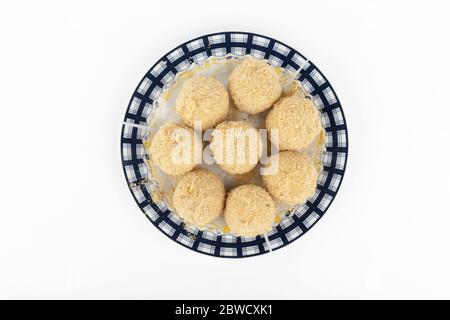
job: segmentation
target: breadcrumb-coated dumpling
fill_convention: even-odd
[[[170,175],[181,175],[193,170],[196,165],[194,150],[194,146],[195,142],[201,149],[201,141],[194,133],[193,129],[175,123],[169,122],[160,127],[150,143],[150,156],[162,171]],[[190,144],[190,150],[184,147],[188,147]],[[179,158],[173,156],[178,154]]]
[[[176,111],[185,124],[193,128],[194,124],[194,121],[201,121],[203,130],[208,129],[223,121],[227,115],[229,110],[229,95],[225,87],[217,80],[211,77],[198,76],[187,79],[184,83],[176,101]]]
[[[228,80],[230,94],[237,108],[241,111],[251,114],[256,114],[264,111],[271,107],[274,102],[278,100],[282,92],[279,76],[272,67],[263,61],[251,58],[245,60],[237,67],[231,73]]]
[[[283,98],[278,102],[274,106],[267,116],[266,121],[266,128],[268,129],[270,138],[274,129],[278,129],[279,137],[279,150],[295,150],[307,147],[320,133],[323,129],[321,123],[319,112],[311,100],[303,98],[299,95],[294,95]]]
[[[277,199],[290,205],[294,205],[303,203],[314,194],[317,184],[318,173],[311,159],[304,154],[293,151],[283,151],[279,153],[279,166],[277,174],[263,176],[264,185],[272,196]],[[276,160],[275,156],[271,156],[268,166],[271,162]]]
[[[211,152],[218,165],[225,171],[231,174],[243,174],[252,170],[257,164],[262,154],[262,140],[258,131],[250,124],[244,121],[225,121],[216,126],[212,133],[212,137],[210,147]],[[232,141],[230,146],[234,149],[233,153],[228,154],[228,150],[227,146],[229,137]]]
[[[270,231],[274,222],[276,212],[274,202],[269,193],[261,187],[250,184],[246,184],[237,187],[230,192],[227,197],[225,209],[225,220],[231,232],[237,235],[251,237],[266,233]]]
[[[197,226],[203,226],[213,221],[221,215],[223,211],[226,194],[224,184],[221,179],[211,172],[201,169],[197,169],[185,175],[178,183],[174,192],[173,198],[173,202],[176,213],[186,221]]]

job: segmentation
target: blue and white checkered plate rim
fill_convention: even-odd
[[[344,114],[339,100],[330,83],[314,64],[293,48],[269,37],[246,32],[223,32],[207,35],[191,40],[172,50],[153,65],[140,82],[134,92],[127,109],[121,134],[121,149],[122,163],[126,179],[131,192],[137,204],[149,221],[172,240],[190,249],[213,256],[237,258],[255,256],[279,249],[291,243],[306,233],[327,211],[338,191],[345,172],[348,150],[348,135]],[[217,234],[207,230],[202,231],[183,223],[179,217],[160,202],[156,203],[152,200],[151,193],[145,182],[148,176],[143,138],[146,133],[147,118],[164,87],[173,81],[177,73],[187,69],[194,63],[200,63],[210,57],[222,57],[230,53],[238,56],[249,55],[259,59],[265,59],[275,66],[279,66],[296,74],[303,87],[313,98],[313,102],[321,113],[321,120],[326,132],[325,139],[325,153],[323,157],[323,170],[319,178],[315,194],[303,205],[297,207],[267,234],[267,239],[261,236],[251,238],[239,237],[229,234]]]

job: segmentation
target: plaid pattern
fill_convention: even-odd
[[[192,247],[194,243],[194,239],[184,234],[179,234],[177,238],[176,237],[176,241],[190,248],[192,248]]]
[[[292,241],[298,238],[303,232],[297,225],[296,227],[285,234],[288,241]]]
[[[196,63],[200,63],[208,58],[207,54],[205,52],[201,52],[201,53],[196,54],[192,56],[192,58]]]
[[[168,84],[174,80],[175,76],[171,71],[167,73],[161,80],[164,85]]]
[[[265,47],[267,48],[270,42],[271,41],[267,38],[262,36],[255,35],[254,37],[253,35],[253,44],[256,45],[260,46]]]
[[[315,203],[321,192],[319,189],[316,189],[315,192],[312,197],[311,197],[307,200],[311,203]]]
[[[290,227],[294,221],[292,217],[284,217],[286,218],[282,219],[279,225],[282,228],[280,229],[285,229]]]
[[[220,44],[225,43],[226,39],[225,34],[216,34],[218,35],[213,35],[208,37],[209,44],[213,45],[214,44]]]
[[[270,246],[272,250],[274,250],[282,246],[283,246],[283,241],[279,236],[272,239],[269,238]]]
[[[306,204],[299,206],[295,208],[292,212],[296,217],[301,218],[299,217],[303,216],[303,214],[307,212],[308,208],[309,207]]]
[[[171,212],[171,213],[168,214],[168,218],[173,222],[178,225],[180,225],[182,222],[182,220],[175,214]]]
[[[156,211],[152,209],[150,205],[148,205],[143,208],[143,210],[144,214],[153,222],[158,219],[159,215]]]
[[[292,62],[296,64],[300,69],[307,69],[308,64],[307,59],[303,57],[303,56],[298,53],[295,53],[292,58]]]
[[[251,246],[247,246],[243,247],[242,252],[244,257],[245,256],[249,256],[254,255],[260,252],[258,246],[254,245]]]
[[[263,59],[265,55],[264,51],[259,50],[255,49],[252,49],[250,52],[250,54],[254,57],[258,59]]]
[[[268,59],[273,66],[281,66],[283,62],[283,60],[275,56],[271,56],[273,55],[269,56],[269,59]]]
[[[212,55],[218,57],[222,57],[226,55],[226,49],[224,48],[214,48],[216,49],[212,49]]]
[[[161,72],[165,70],[166,66],[166,65],[165,61],[161,61],[151,69],[150,74],[154,76],[154,77],[158,77],[161,73]]]
[[[214,254],[215,250],[215,246],[202,242],[201,241],[196,249],[202,252],[210,254]]]
[[[332,178],[330,183],[328,187],[331,190],[335,192],[336,192],[340,184],[342,177],[341,175],[337,174],[333,174],[333,178]]]
[[[276,42],[274,45],[273,50],[276,51],[284,56],[287,56],[289,54],[291,50],[289,48],[284,45],[280,43]]]
[[[342,112],[340,109],[341,108],[337,108],[333,109],[333,112],[332,112],[335,124],[336,125],[345,125],[344,120]]]
[[[322,100],[319,95],[315,95],[314,97],[313,95],[313,100],[314,104],[317,108],[318,110],[322,110],[324,108],[324,104]],[[326,113],[322,113],[322,118],[325,117],[329,118],[328,117],[328,114]],[[309,86],[309,82],[305,81],[306,84],[307,82]],[[327,128],[329,126],[329,122],[328,124]]]
[[[337,103],[337,101],[336,97],[330,87],[327,87],[327,88],[323,90],[323,94],[325,95],[326,99],[327,100],[329,105],[333,105],[333,104]]]
[[[222,242],[227,243],[236,243],[236,237],[232,236],[234,235],[224,234],[226,235],[222,235]]]
[[[131,102],[128,112],[133,115],[136,115],[139,109],[139,108],[141,101],[139,98],[134,97]]]
[[[147,91],[151,84],[151,80],[147,78],[144,78],[139,86],[138,90],[137,90],[139,94],[145,95]]]
[[[215,241],[217,239],[217,235],[214,233],[210,231],[204,231],[203,234],[203,238],[206,239],[213,241]]]
[[[182,48],[178,48],[172,51],[172,52],[168,54],[166,58],[172,63],[178,60],[179,59],[184,56],[184,52]]]
[[[325,135],[325,147],[332,147],[333,145],[333,136],[332,132],[326,132]],[[329,127],[324,127],[327,128]]]
[[[321,121],[322,125],[325,129],[330,127],[330,121],[328,116],[327,113],[322,113],[321,116]],[[316,106],[318,105],[316,104],[315,104]]]
[[[190,52],[194,51],[200,48],[204,47],[204,44],[202,39],[198,39],[191,42],[187,43],[187,47]]]
[[[316,66],[298,52],[286,45],[269,37],[243,32],[226,32],[203,36],[183,44],[159,60],[144,76],[130,100],[122,128],[121,149],[123,170],[133,196],[144,214],[156,227],[173,240],[193,250],[210,255],[224,257],[247,257],[261,254],[283,247],[305,234],[324,214],[332,202],[341,184],[346,165],[348,146],[347,130],[344,115],[338,99],[330,84]],[[306,91],[311,94],[315,105],[321,113],[321,121],[326,131],[325,142],[326,152],[323,159],[324,169],[318,180],[318,187],[312,197],[304,204],[292,209],[288,217],[283,218],[281,222],[267,234],[269,245],[264,237],[238,237],[228,234],[218,235],[212,232],[199,230],[192,226],[184,224],[178,216],[170,211],[164,203],[154,203],[150,193],[145,186],[136,183],[146,178],[148,174],[144,161],[145,151],[141,141],[146,133],[146,118],[151,114],[153,103],[160,95],[163,87],[173,81],[177,73],[190,67],[193,62],[200,62],[211,56],[225,56],[228,52],[237,55],[249,54],[258,59],[267,59],[272,64],[294,72]]]
[[[146,104],[145,102],[141,115],[143,117],[148,118],[151,113],[152,109],[152,105],[151,104],[147,102]]]
[[[313,79],[315,83],[319,86],[320,86],[325,83],[325,79],[323,77],[317,69],[315,69],[310,72],[310,75]]]
[[[339,148],[345,148],[347,145],[346,131],[342,130],[340,130],[336,132],[337,136],[337,144]]]
[[[246,54],[246,52],[245,48],[239,47],[232,47],[231,49],[231,53],[236,54],[234,55],[242,56]]]
[[[177,71],[178,72],[183,71],[189,68],[190,64],[191,63],[187,60],[185,60],[181,62],[175,67]]]
[[[237,249],[236,248],[228,247],[221,247],[220,250],[220,256],[227,257],[236,257],[237,253]]]
[[[162,88],[158,86],[154,87],[150,94],[150,99],[154,101],[155,100],[158,98],[162,91]]]
[[[163,221],[158,225],[159,229],[163,231],[165,233],[170,236],[172,236],[175,231],[175,229],[169,224],[165,221]]]
[[[302,87],[304,88],[307,93],[312,94],[312,93],[314,90],[314,86],[306,79],[305,79],[301,81]],[[323,108],[323,103],[322,106]],[[316,100],[315,98],[314,100]]]
[[[303,222],[303,223],[305,227],[309,228],[321,217],[316,212],[312,212]]]
[[[232,42],[236,42],[245,43],[247,42],[248,36],[247,34],[233,33],[230,35],[231,41]]]
[[[144,159],[145,149],[143,145],[138,145],[133,148],[131,144],[129,143],[125,143],[123,144],[122,145],[122,156],[123,160],[128,161],[135,159],[133,158],[140,159]],[[132,150],[135,150],[136,154],[134,156]]]

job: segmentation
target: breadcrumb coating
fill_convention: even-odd
[[[194,121],[201,121],[203,130],[209,129],[224,120],[228,113],[229,109],[229,95],[225,87],[217,80],[211,77],[197,76],[187,79],[184,83],[182,88],[176,101],[176,111],[185,124],[193,128],[194,124]]]
[[[271,107],[276,100],[280,97],[282,90],[279,77],[272,67],[263,61],[255,59],[246,59],[237,67],[233,71],[229,77],[228,81],[230,94],[237,108],[241,111],[251,114],[256,114],[264,111]]]
[[[314,194],[317,184],[318,174],[313,163],[310,158],[303,154],[293,151],[283,151],[279,153],[279,168],[278,173],[271,175],[264,175],[263,178],[264,184],[268,191],[274,198],[286,203],[289,205],[294,205],[303,203]],[[274,156],[271,157],[270,162],[275,160]]]
[[[279,150],[296,150],[307,147],[320,133],[322,129],[319,112],[311,100],[303,98],[299,95],[296,94],[286,97],[277,102],[267,116],[266,121],[266,127],[269,131],[269,138],[273,129],[279,129]]]
[[[261,187],[254,185],[248,184],[239,186],[228,193],[225,209],[225,220],[231,232],[237,235],[251,237],[266,233],[270,231],[274,222],[276,212],[274,202],[269,193]]]
[[[184,174],[194,169],[195,165],[194,148],[194,139],[197,139],[197,145],[201,146],[201,142],[198,137],[195,136],[194,132],[191,128],[177,124],[169,122],[160,127],[158,131],[153,138],[150,144],[149,152],[151,157],[161,170],[170,175],[175,175],[173,176]],[[189,134],[191,145],[191,154],[187,156],[187,163],[180,163],[172,158],[172,152],[177,152],[177,150],[181,150],[185,144],[184,140],[185,138],[181,132]],[[181,159],[182,155],[183,154],[179,154]],[[181,129],[183,131],[177,131]]]
[[[250,124],[244,121],[225,121],[216,126],[212,133],[212,137],[210,147],[211,152],[216,161],[217,164],[225,171],[232,174],[243,174],[252,170],[257,164],[262,154],[262,139],[257,130]],[[233,149],[233,154],[228,154],[227,146],[229,142],[229,138],[232,138],[231,145]]]
[[[211,172],[201,169],[196,169],[183,177],[177,185],[173,197],[173,202],[175,210],[180,217],[184,218],[187,222],[200,227],[212,222],[222,214],[225,200],[225,188],[221,179]]]

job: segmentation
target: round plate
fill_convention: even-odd
[[[344,114],[337,96],[329,82],[314,64],[293,48],[269,37],[246,32],[222,32],[207,35],[191,40],[172,50],[153,65],[140,82],[134,92],[127,109],[121,134],[121,149],[122,165],[129,188],[137,204],[149,221],[172,240],[190,249],[213,256],[237,258],[259,255],[281,248],[291,243],[303,235],[324,215],[338,192],[346,167],[348,148],[348,136]],[[322,123],[326,131],[325,152],[323,159],[324,170],[319,177],[316,192],[306,203],[295,208],[266,237],[258,236],[253,238],[239,237],[228,234],[218,235],[209,231],[201,231],[184,224],[179,217],[162,204],[153,202],[146,181],[148,171],[145,162],[145,151],[142,140],[146,132],[146,119],[163,88],[172,81],[177,73],[186,69],[193,63],[199,63],[211,56],[224,56],[230,53],[237,55],[251,55],[256,58],[269,60],[272,65],[281,67],[296,73],[304,88],[313,98],[315,106],[320,110]]]

